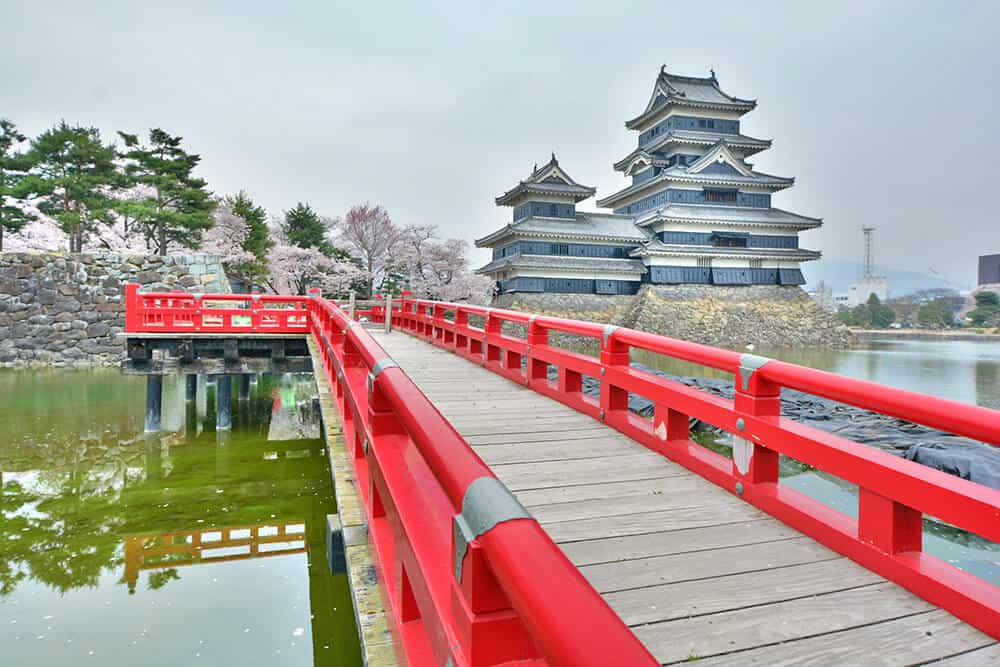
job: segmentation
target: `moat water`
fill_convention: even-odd
[[[214,388],[209,386],[197,402],[185,404],[182,383],[169,378],[164,387],[163,433],[155,437],[143,434],[145,380],[123,376],[116,370],[0,371],[0,665],[209,665],[350,666],[361,664],[347,575],[330,573],[325,546],[326,515],[336,511],[328,461],[315,419],[309,419],[312,376],[263,379],[253,387],[250,401],[239,401],[234,390],[232,433],[214,432]]]

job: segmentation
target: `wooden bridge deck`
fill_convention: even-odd
[[[537,519],[592,584],[664,665],[694,660],[713,665],[887,664],[1000,665],[1000,647],[992,638],[777,521],[689,471],[585,415],[406,334],[372,332],[387,351]]]

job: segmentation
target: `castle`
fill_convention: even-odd
[[[497,205],[512,207],[512,222],[476,242],[476,246],[492,248],[492,261],[477,271],[494,279],[500,294],[549,293],[635,295],[643,284],[662,285],[698,284],[731,286],[760,285],[797,286],[805,282],[798,264],[820,258],[820,252],[799,248],[798,232],[822,226],[822,220],[772,207],[772,194],[792,186],[795,179],[758,172],[746,159],[771,147],[771,141],[741,134],[741,117],[756,107],[756,101],[733,97],[721,89],[713,71],[708,78],[671,75],[661,68],[644,111],[624,125],[638,134],[637,147],[613,166],[632,181],[626,187],[597,201],[599,207],[613,210],[609,213],[578,212],[575,205],[595,195],[595,189],[574,181],[555,157],[495,200]]]

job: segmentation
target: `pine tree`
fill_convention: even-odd
[[[25,212],[11,201],[18,197],[18,187],[24,177],[24,171],[27,167],[25,157],[17,151],[17,147],[26,140],[25,136],[18,132],[14,123],[6,119],[0,118],[0,251],[3,251],[3,236],[5,231],[18,231],[30,218]]]
[[[106,193],[116,183],[115,147],[103,144],[97,128],[71,127],[63,120],[59,125],[45,132],[32,141],[30,149],[25,157],[29,172],[17,187],[17,194],[22,197],[40,197],[38,209],[58,221],[69,237],[69,252],[81,252],[86,232],[92,230],[96,222],[107,217],[111,201]]]
[[[281,227],[289,244],[304,248],[311,248],[316,249],[329,257],[333,252],[333,247],[327,239],[327,225],[319,215],[308,205],[300,202],[292,209],[285,212],[285,220]]]
[[[242,249],[256,256],[256,261],[238,268],[250,282],[260,282],[267,273],[268,259],[268,251],[274,246],[274,242],[270,237],[267,222],[267,214],[264,208],[256,205],[245,191],[241,191],[235,195],[226,196],[223,203],[236,215],[243,219],[246,223],[249,231],[242,245]]]
[[[206,181],[192,175],[201,159],[199,155],[187,153],[181,146],[182,137],[172,136],[160,129],[152,129],[149,134],[149,146],[141,146],[136,135],[119,132],[127,150],[120,155],[126,162],[124,170],[130,185],[146,186],[148,194],[133,200],[117,202],[116,207],[120,213],[132,219],[143,231],[159,255],[166,255],[171,244],[189,248],[197,248],[201,245],[202,233],[213,226],[212,213],[216,204],[207,188]]]

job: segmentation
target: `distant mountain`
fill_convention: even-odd
[[[859,282],[862,270],[859,262],[853,261],[825,259],[801,264],[803,273],[807,281],[806,289],[813,289],[818,282],[822,281],[831,286],[834,292],[846,292],[849,285]],[[889,296],[902,296],[922,289],[939,288],[966,288],[970,286],[959,286],[932,275],[911,271],[875,266],[875,274],[887,277]]]

